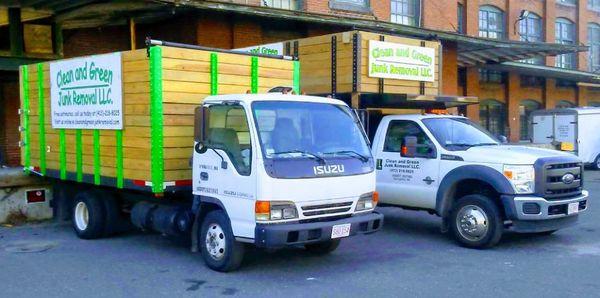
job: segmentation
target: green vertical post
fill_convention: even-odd
[[[152,172],[152,191],[155,193],[162,193],[164,189],[163,134],[163,113],[162,70],[162,48],[158,46],[150,47],[150,97],[151,137],[151,150],[152,162],[151,166]],[[212,63],[211,64],[211,73],[212,71]],[[211,61],[212,62],[212,54]]]
[[[299,95],[300,93],[300,62],[298,61],[294,61],[293,64],[293,89],[295,93]]]
[[[211,95],[217,95],[218,93],[218,55],[215,53],[211,53],[210,58],[210,70],[211,90]]]
[[[46,151],[45,128],[45,110],[44,103],[45,105],[44,90],[44,84],[43,67],[42,63],[37,63],[37,76],[38,98],[38,105],[39,139],[40,161],[40,172],[42,175],[46,175]]]
[[[117,186],[119,189],[123,188],[124,182],[124,176],[123,153],[123,134],[122,130],[117,130],[115,135],[116,139],[116,166]]]
[[[254,94],[258,93],[258,57],[251,57],[251,93]]]
[[[23,165],[26,173],[30,173],[30,135],[29,124],[30,104],[29,91],[30,93],[29,84],[29,75],[28,66],[25,65],[21,67],[22,73],[22,88],[23,96],[22,121],[23,139],[22,143],[23,151]]]
[[[101,162],[100,157],[100,131],[97,129],[93,131],[94,153],[94,184],[99,185],[100,185],[101,180],[100,179]]]
[[[75,130],[76,136],[76,178],[77,182],[82,182],[83,180],[83,154],[82,145],[83,147],[82,138],[82,130],[80,129]]]
[[[62,180],[66,180],[67,176],[66,161],[66,136],[65,129],[60,129],[59,132],[59,145],[60,159],[60,179]]]

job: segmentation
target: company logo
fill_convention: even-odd
[[[570,184],[574,182],[575,178],[574,174],[568,173],[564,175],[563,175],[561,179],[564,184]]]
[[[345,172],[344,166],[342,165],[323,165],[321,166],[317,166],[313,167],[314,174],[317,175],[325,175],[336,174],[340,174]]]

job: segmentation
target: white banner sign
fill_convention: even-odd
[[[108,129],[117,130],[123,128],[122,86],[121,57],[120,52],[111,54],[99,55],[72,59],[50,63],[51,101],[51,116],[53,128],[78,129]]]
[[[373,40],[369,40],[369,77],[405,80],[435,82],[435,48],[420,47],[401,44],[388,42],[384,42]]]
[[[233,51],[248,52],[254,54],[272,55],[276,55],[283,56],[284,54],[284,47],[283,43],[271,43],[273,44],[268,44],[250,47],[235,49]]]

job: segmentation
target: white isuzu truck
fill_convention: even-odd
[[[357,234],[375,232],[383,226],[383,216],[373,211],[378,201],[375,185],[374,163],[368,145],[368,140],[355,113],[343,102],[326,98],[276,94],[228,95],[208,97],[196,111],[196,140],[193,158],[193,204],[191,210],[202,222],[198,226],[199,246],[207,266],[218,271],[229,271],[239,266],[243,254],[244,242],[267,248],[278,248],[303,244],[310,252],[327,253],[338,247],[341,238]]]
[[[504,145],[478,125],[463,117],[441,115],[420,114],[416,115],[396,115],[383,117],[377,129],[372,146],[373,154],[376,160],[377,190],[380,196],[380,206],[397,206],[412,210],[422,210],[443,217],[443,231],[451,230],[456,239],[464,246],[477,248],[490,247],[498,243],[504,231],[550,234],[557,230],[575,223],[579,214],[588,208],[588,192],[583,189],[583,164],[576,156],[558,151],[517,146]]]

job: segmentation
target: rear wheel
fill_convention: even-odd
[[[322,255],[330,253],[336,250],[341,242],[340,239],[333,239],[328,241],[310,244],[306,244],[305,247],[308,252],[315,254]]]
[[[224,212],[220,210],[215,210],[207,214],[203,222],[199,237],[199,243],[204,261],[208,267],[214,270],[222,272],[228,272],[238,269],[241,264],[244,254],[245,249],[244,244],[236,241],[228,218]]]
[[[502,220],[500,212],[495,203],[488,197],[481,195],[468,195],[459,199],[452,210],[449,221],[454,236],[461,245],[472,248],[486,248],[491,247],[497,244],[502,236],[503,228]]]
[[[104,235],[105,223],[106,219],[104,206],[100,198],[90,193],[84,192],[85,193],[80,193],[75,196],[72,217],[73,227],[78,237],[84,239],[96,239],[101,237]]]

